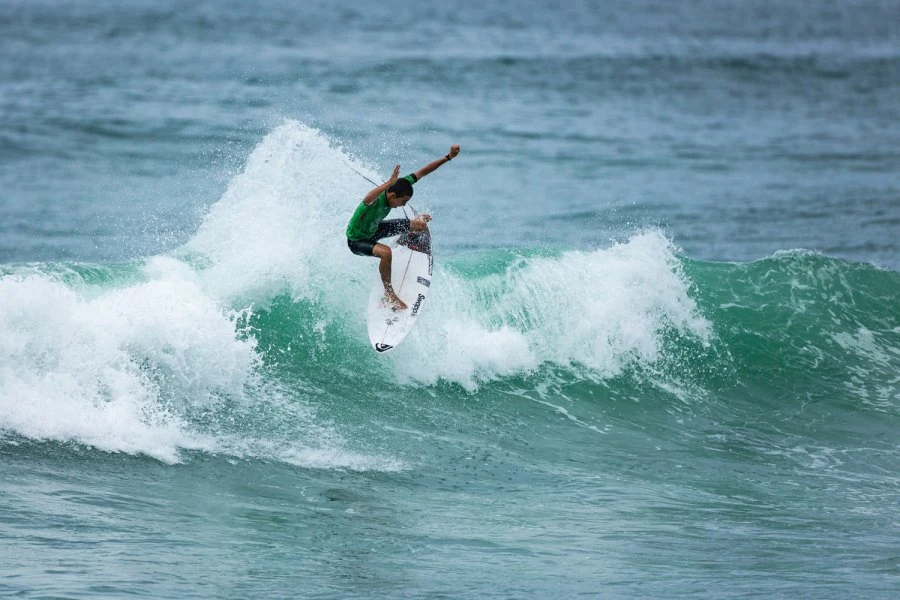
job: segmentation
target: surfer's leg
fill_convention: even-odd
[[[379,271],[385,290],[385,298],[396,308],[402,310],[407,308],[407,305],[397,296],[392,287],[391,279],[392,259],[392,255],[391,248],[383,244],[379,243],[373,247],[373,255],[380,259]]]
[[[372,240],[348,240],[348,246],[352,253],[361,256],[374,256],[373,250],[377,242]]]

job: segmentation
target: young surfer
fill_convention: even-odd
[[[399,235],[408,231],[423,231],[431,219],[431,215],[423,214],[411,220],[406,218],[385,220],[391,209],[406,205],[413,194],[413,184],[423,177],[429,174],[458,155],[460,151],[459,145],[452,145],[448,154],[424,166],[415,172],[402,178],[398,178],[400,166],[395,167],[389,180],[369,192],[364,198],[349,221],[346,231],[348,246],[353,253],[362,256],[374,256],[380,259],[379,271],[385,290],[385,299],[397,310],[407,309],[407,305],[396,295],[391,284],[391,267],[392,253],[390,247],[378,241],[384,238]]]

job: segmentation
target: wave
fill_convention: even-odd
[[[830,258],[814,252],[796,250],[777,253],[771,257],[745,264],[709,263],[687,261],[685,269],[696,283],[701,309],[715,324],[721,347],[727,348],[737,373],[746,380],[765,381],[791,388],[805,387],[833,398],[847,399],[870,408],[895,412],[900,405],[900,380],[895,375],[900,367],[900,309],[896,301],[900,288],[900,274],[871,265]]]
[[[388,471],[406,468],[406,459],[388,444],[355,438],[337,407],[359,394],[362,380],[371,396],[483,395],[494,390],[522,390],[546,403],[564,386],[591,397],[674,398],[687,404],[708,395],[756,405],[743,408],[747,414],[768,402],[820,399],[841,410],[897,413],[900,364],[900,274],[803,251],[785,252],[747,264],[697,262],[681,256],[675,243],[658,230],[637,231],[625,242],[594,251],[514,252],[499,250],[438,261],[432,300],[416,329],[394,354],[378,357],[367,348],[363,307],[374,278],[374,263],[352,256],[341,241],[351,199],[361,197],[367,186],[351,169],[376,176],[314,129],[290,121],[272,131],[253,152],[188,244],[172,252],[123,266],[48,264],[4,267],[0,272],[0,426],[6,440],[29,439],[83,444],[107,451],[140,454],[175,463],[189,450],[284,461],[306,467]],[[388,410],[371,404],[357,410]],[[320,173],[331,174],[323,187]]]

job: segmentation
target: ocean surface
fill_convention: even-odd
[[[0,598],[897,598],[900,586],[900,0],[699,0],[438,2],[87,0],[1,0],[0,5]],[[359,200],[399,162],[404,175],[445,154],[454,142],[463,148],[458,158],[418,183],[412,205],[433,214],[435,273],[430,299],[414,332],[395,352],[379,357],[368,346],[364,310],[378,263],[349,253],[343,231]]]

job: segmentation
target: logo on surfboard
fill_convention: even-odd
[[[419,294],[415,303],[412,310],[411,315],[413,317],[417,316],[418,311],[422,302],[425,298],[425,295],[421,294]]]
[[[376,343],[375,348],[377,352],[384,352],[393,348],[393,346],[388,344]]]

